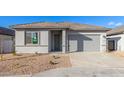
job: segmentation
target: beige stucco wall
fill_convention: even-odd
[[[25,45],[25,41],[24,43],[25,39],[25,32],[23,31],[15,31],[15,45],[18,46],[24,46]]]
[[[67,47],[67,39],[68,41],[67,36],[67,32],[68,31],[64,30],[62,32],[62,52],[65,53],[66,53],[68,45]]]
[[[107,50],[107,42],[106,33],[101,33],[100,36],[100,51],[102,52],[106,52]]]
[[[48,38],[49,36],[48,31],[38,31],[40,36],[39,41],[39,45],[25,45],[25,31],[23,30],[24,31],[18,30],[20,31],[16,30],[15,33],[16,31],[15,35],[16,35],[15,41],[16,39],[15,44],[15,51],[18,53],[37,53],[35,52],[40,53],[48,53]]]

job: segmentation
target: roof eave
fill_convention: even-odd
[[[78,31],[83,30],[92,30],[96,31],[94,30],[98,31],[101,30],[105,31],[109,31],[111,29],[93,29],[95,28],[91,29],[86,29],[88,28],[84,29],[75,29],[67,27],[13,27],[13,29],[65,29],[76,30],[80,30]]]
[[[124,34],[124,32],[119,32],[121,33],[112,33],[106,35],[108,36],[116,35],[123,34]]]

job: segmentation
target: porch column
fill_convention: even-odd
[[[62,33],[62,53],[66,53],[66,30],[63,30]]]

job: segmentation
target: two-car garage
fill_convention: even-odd
[[[76,52],[80,51],[89,52],[95,52],[100,51],[100,34],[85,34],[75,33],[77,34],[72,34],[68,35],[69,49],[68,47],[69,51],[70,52]]]

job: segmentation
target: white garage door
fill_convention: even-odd
[[[97,51],[100,51],[100,35],[88,34],[82,35],[84,34],[76,34],[74,35],[69,35],[69,50],[70,52],[81,51],[95,51],[93,52]]]

